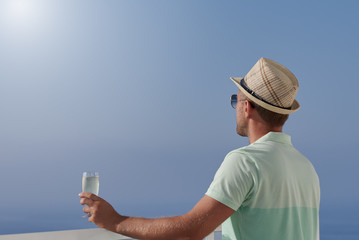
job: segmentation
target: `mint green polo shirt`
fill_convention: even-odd
[[[250,145],[231,151],[225,158],[217,172],[206,194],[236,211],[222,225],[222,240],[228,240],[310,240],[319,239],[319,209],[320,193],[319,180],[316,172],[310,161],[292,146],[290,136],[283,133],[270,132]]]

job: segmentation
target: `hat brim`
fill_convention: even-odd
[[[239,88],[242,93],[252,101],[262,107],[270,111],[281,114],[290,114],[296,112],[300,107],[300,105],[298,101],[296,100],[295,99],[290,109],[285,109],[271,105],[260,100],[256,98],[249,93],[241,86],[240,82],[243,78],[234,77],[230,77],[230,78]]]

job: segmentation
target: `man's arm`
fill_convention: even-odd
[[[90,193],[81,193],[80,195],[82,205],[89,205],[84,208],[84,212],[91,214],[89,221],[94,223],[98,226],[136,239],[153,239],[157,240],[182,239],[202,239],[215,230],[216,227],[218,226],[230,216],[234,213],[234,210],[206,195],[195,205],[193,209],[186,214],[180,216],[150,219],[123,216],[117,213],[111,205],[101,198]]]

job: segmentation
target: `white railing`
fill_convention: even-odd
[[[117,240],[132,239],[119,234],[118,234],[102,229],[95,228],[97,229],[68,230],[66,231],[42,232],[36,233],[16,234],[4,235],[0,235],[0,240],[84,240],[82,239],[89,240]],[[207,240],[215,240],[215,233],[220,232],[222,227],[218,227],[215,231],[205,238]]]

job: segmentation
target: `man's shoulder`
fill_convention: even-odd
[[[235,164],[255,161],[255,159],[253,157],[255,149],[254,149],[250,145],[235,149],[229,152],[226,156],[224,160],[224,162]]]
[[[268,147],[265,143],[254,143],[249,145],[238,148],[231,151],[226,155],[225,160],[225,161],[232,162],[250,162],[255,164],[255,166],[258,161],[261,161],[267,159],[271,153],[274,153],[275,151],[272,147]]]
[[[259,147],[253,144],[251,144],[246,146],[245,146],[235,149],[231,151],[227,154],[227,157],[232,155],[234,156],[241,157],[239,156],[246,157],[250,157],[250,155],[256,152],[260,151],[260,148],[257,148]]]

